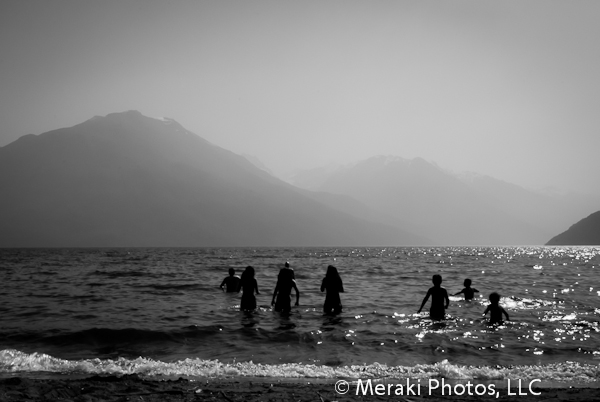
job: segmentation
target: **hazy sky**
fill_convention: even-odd
[[[134,109],[146,115],[172,117],[193,132],[226,149],[256,156],[276,173],[332,163],[347,163],[382,154],[413,158],[418,156],[454,171],[473,171],[526,186],[600,191],[600,1],[551,1],[547,0],[485,1],[112,1],[1,0],[0,5],[0,147],[23,135],[75,125],[94,116]]]

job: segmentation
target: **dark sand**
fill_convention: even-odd
[[[600,388],[548,388],[534,389],[535,393],[540,391],[542,395],[508,395],[505,389],[498,389],[500,397],[490,396],[453,396],[443,395],[438,391],[430,396],[427,390],[416,396],[376,396],[337,395],[334,389],[335,381],[314,383],[309,381],[279,382],[275,379],[245,380],[234,380],[212,379],[192,381],[182,379],[173,381],[154,381],[144,380],[135,375],[119,377],[112,376],[104,377],[97,376],[84,379],[34,379],[14,377],[0,380],[0,401],[194,401],[309,401],[313,402],[330,401],[406,401],[410,402],[425,401],[519,401],[523,402],[540,401],[600,401]]]

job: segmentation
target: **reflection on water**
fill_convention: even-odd
[[[0,342],[5,349],[14,349],[28,354],[38,352],[66,359],[146,358],[173,361],[181,359],[216,359],[225,364],[248,362],[268,364],[296,363],[340,366],[382,364],[407,367],[443,362],[473,366],[559,364],[567,361],[596,364],[600,356],[600,320],[598,276],[600,248],[586,247],[442,247],[438,248],[239,248],[217,249],[63,249],[1,250],[0,283]],[[415,314],[435,274],[440,274],[450,295],[460,291],[465,277],[480,291],[470,303],[452,295],[446,321],[432,323],[426,314]],[[223,293],[218,287],[230,266],[242,271],[248,264],[254,265],[261,294],[256,296],[259,309],[250,313],[240,312],[240,293]],[[285,260],[292,262],[301,295],[300,305],[287,316],[272,311],[270,303],[278,272]],[[328,264],[336,265],[344,282],[345,293],[341,294],[344,311],[338,316],[323,316],[324,295],[319,289]],[[509,312],[512,321],[496,327],[488,326],[482,316],[492,290],[502,294],[500,304]]]

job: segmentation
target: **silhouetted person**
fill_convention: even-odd
[[[278,275],[277,283],[273,294],[272,305],[275,305],[274,310],[280,312],[287,313],[291,311],[291,290],[295,288],[296,296],[296,300],[295,305],[298,306],[299,304],[300,293],[297,287],[293,270],[289,268],[289,264],[286,262],[286,268],[281,269]]]
[[[251,311],[256,309],[256,299],[253,293],[260,294],[255,276],[255,271],[252,266],[248,266],[242,274],[241,279],[239,283],[238,292],[243,291],[241,301],[240,310],[245,311]]]
[[[449,298],[446,289],[441,287],[442,279],[441,275],[435,274],[432,279],[434,286],[429,289],[423,301],[421,306],[418,311],[419,314],[431,295],[432,299],[431,305],[430,309],[430,318],[433,320],[443,320],[445,317],[445,309],[447,309],[449,305]]]
[[[464,289],[453,295],[455,296],[459,294],[463,293],[464,295],[465,300],[472,300],[474,297],[474,293],[476,292],[480,292],[476,289],[471,287],[471,283],[472,283],[470,279],[465,279],[464,282]]]
[[[229,276],[223,279],[222,284],[221,282],[220,288],[229,293],[233,292],[237,292],[239,287],[240,277],[236,275],[235,276],[235,271],[233,268],[229,268]],[[222,288],[224,288],[225,286],[226,290]]]
[[[344,292],[343,283],[336,267],[329,265],[325,277],[322,281],[321,292],[326,291],[326,296],[323,308],[324,314],[338,314],[343,310],[339,293]]]
[[[503,324],[502,317],[503,313],[506,317],[506,320],[509,321],[510,319],[508,314],[503,307],[499,306],[500,296],[498,293],[494,292],[495,293],[491,293],[489,297],[490,303],[483,314],[485,316],[490,311],[490,318],[489,323],[490,325],[497,324]]]

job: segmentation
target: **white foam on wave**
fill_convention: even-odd
[[[27,375],[27,373],[54,373],[78,375],[125,375],[136,374],[150,378],[175,377],[198,378],[212,378],[259,377],[294,379],[334,379],[338,378],[361,379],[371,378],[378,379],[389,378],[396,379],[405,378],[416,379],[443,378],[455,380],[472,380],[538,379],[542,381],[572,383],[600,383],[600,367],[597,365],[568,362],[543,365],[504,367],[454,365],[446,360],[433,364],[421,364],[413,366],[389,366],[377,363],[367,365],[333,366],[294,363],[284,364],[260,364],[249,362],[223,363],[217,360],[187,359],[171,362],[164,362],[142,357],[134,359],[100,359],[64,360],[40,353],[27,354],[13,349],[0,351],[0,373]]]

